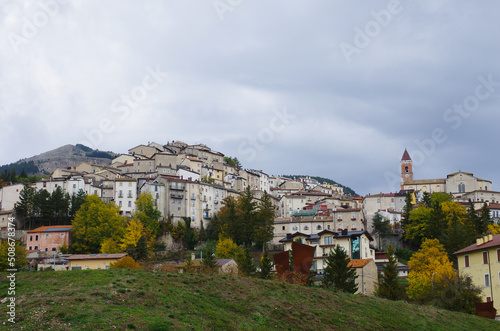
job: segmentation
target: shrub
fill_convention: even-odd
[[[141,266],[137,263],[135,261],[132,257],[128,256],[126,256],[114,263],[111,263],[110,265],[110,269],[119,269],[123,268],[132,269],[141,269]]]

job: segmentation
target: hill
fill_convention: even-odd
[[[336,184],[344,188],[344,194],[349,194],[356,197],[360,197],[359,196],[354,190],[335,181],[327,178],[317,176],[303,175],[283,175],[283,177],[289,178],[294,179],[292,178],[305,177],[309,177],[318,181],[321,183],[325,183],[334,185]]]
[[[80,163],[85,161],[103,165],[109,165],[112,159],[118,155],[112,152],[105,152],[90,148],[81,144],[73,145],[69,144],[53,150],[28,158],[23,159],[7,165],[0,166],[0,173],[4,173],[6,171],[10,173],[14,170],[16,174],[20,174],[24,170],[27,175],[48,175],[58,168],[66,168]]]
[[[422,329],[437,330],[489,330],[498,329],[498,322],[470,315],[358,295],[338,294],[320,289],[303,287],[279,282],[220,275],[192,274],[180,274],[123,269],[119,270],[93,270],[62,272],[44,272],[18,273],[16,288],[16,329],[31,330],[88,330],[131,329],[146,330],[195,329],[199,330],[212,329],[266,330],[277,329],[323,329],[378,330],[385,329],[408,330]],[[6,297],[9,283],[4,272],[1,276],[0,290],[1,296]],[[5,322],[7,304],[4,297],[0,310]]]

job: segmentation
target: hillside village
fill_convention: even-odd
[[[401,159],[401,188],[399,192],[386,192],[359,197],[345,194],[342,186],[320,182],[310,177],[291,178],[268,174],[264,170],[243,169],[237,159],[229,157],[202,144],[191,145],[178,141],[170,141],[165,145],[151,142],[130,148],[128,154],[118,155],[108,165],[96,164],[84,161],[66,168],[58,168],[46,178],[26,185],[38,192],[45,189],[50,195],[59,188],[73,198],[80,194],[95,195],[104,202],[114,202],[122,216],[130,217],[137,212],[136,200],[143,193],[151,193],[155,206],[161,213],[160,222],[172,222],[175,226],[190,218],[190,225],[196,232],[205,229],[224,206],[224,198],[239,198],[248,187],[257,202],[265,195],[270,195],[274,213],[273,239],[268,242],[269,249],[276,251],[291,251],[293,242],[300,242],[315,247],[311,270],[321,275],[325,272],[327,258],[332,248],[338,245],[346,251],[358,273],[358,293],[371,295],[375,293],[378,276],[388,258],[385,251],[390,243],[397,248],[406,247],[403,238],[403,228],[405,209],[410,198],[411,205],[417,205],[425,199],[426,194],[443,193],[450,195],[453,202],[468,208],[476,202],[479,214],[482,207],[487,209],[493,224],[498,223],[500,208],[500,192],[492,191],[492,181],[475,177],[472,173],[459,171],[437,179],[414,179],[413,164],[409,153],[405,150]],[[50,258],[50,252],[59,252],[62,244],[69,244],[71,236],[71,223],[32,228],[16,215],[15,207],[26,184],[5,184],[0,190],[0,225],[4,239],[9,219],[15,217],[17,238],[23,242],[28,255],[48,264],[56,262],[56,257]],[[496,278],[500,273],[500,235],[485,234],[475,244],[457,252],[459,271],[468,271],[474,282],[483,287],[482,298],[485,302],[500,296],[500,282]],[[108,268],[110,263],[124,257],[125,253],[89,257],[73,255],[65,258],[65,268]],[[382,234],[373,223],[378,214],[389,223],[390,233]],[[473,270],[474,252],[478,252],[478,259],[483,259],[484,248],[491,249],[495,263],[489,264],[489,256],[477,264],[477,270]],[[398,263],[399,277],[407,278],[409,269],[407,265]],[[168,250],[174,246],[174,240],[164,240]],[[483,271],[485,264],[491,269],[486,280]]]

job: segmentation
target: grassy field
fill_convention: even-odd
[[[210,329],[267,330],[274,329],[319,330],[323,329],[378,330],[487,330],[500,329],[500,323],[474,316],[358,295],[338,294],[320,289],[302,287],[279,282],[228,276],[197,274],[179,274],[122,269],[118,270],[94,270],[63,272],[46,272],[18,273],[16,288],[16,324],[13,328],[7,320],[7,303],[5,299],[9,285],[6,279],[7,274],[1,272],[0,295],[4,302],[0,304],[0,329],[27,330],[167,330],[188,329],[203,330]]]

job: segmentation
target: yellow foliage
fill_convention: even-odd
[[[443,245],[439,243],[439,239],[426,239],[422,244],[421,249],[413,255],[408,264],[410,271],[408,279],[409,285],[407,292],[410,298],[426,301],[426,299],[440,295],[443,289],[444,281],[456,278],[456,273],[453,268],[452,262],[450,262]]]
[[[125,251],[121,249],[118,244],[114,239],[110,238],[107,238],[109,239],[103,241],[101,245],[100,253],[103,254],[108,254],[121,253]]]
[[[143,234],[144,227],[141,221],[140,220],[132,219],[129,223],[126,229],[124,238],[122,239],[122,243],[120,244],[120,248],[125,251],[129,245],[136,247],[138,241]]]
[[[233,240],[228,238],[223,238],[221,235],[216,246],[215,256],[218,258],[235,258],[239,255],[243,254],[243,248],[239,247]]]
[[[114,263],[110,263],[110,269],[119,269],[123,268],[132,269],[141,269],[141,266],[137,263],[135,261],[132,257],[128,256],[126,256]]]
[[[496,224],[497,223],[493,224],[489,224],[488,226],[488,230],[490,233],[491,231],[493,235],[500,234],[500,224]]]

